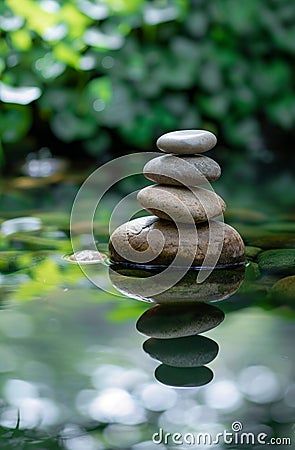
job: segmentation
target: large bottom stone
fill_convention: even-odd
[[[238,232],[229,225],[213,220],[196,225],[177,224],[177,226],[172,222],[161,219],[154,216],[149,216],[129,221],[116,229],[110,237],[109,250],[111,260],[115,262],[126,262],[137,264],[170,265],[177,255],[177,265],[202,266],[206,256],[206,261],[215,259],[215,267],[236,265],[245,261],[244,243]]]

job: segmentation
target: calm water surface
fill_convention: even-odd
[[[274,436],[273,448],[293,448],[295,441],[294,431],[295,409],[294,352],[294,279],[278,281],[294,275],[294,228],[292,217],[285,214],[275,219],[265,218],[253,211],[232,211],[228,218],[240,231],[247,245],[248,263],[244,274],[218,271],[203,291],[195,288],[191,278],[170,295],[182,305],[176,313],[183,317],[180,332],[175,325],[175,317],[158,321],[148,336],[138,331],[138,319],[155,304],[128,297],[123,291],[136,298],[136,280],[133,274],[121,272],[109,280],[109,267],[104,264],[93,265],[90,270],[100,288],[90,282],[78,266],[61,259],[70,249],[68,235],[68,215],[62,208],[54,214],[43,204],[39,207],[29,204],[29,208],[14,208],[1,214],[2,223],[13,217],[32,216],[40,218],[43,228],[29,231],[22,230],[1,236],[0,277],[1,306],[0,317],[0,425],[2,448],[91,450],[108,449],[124,449],[143,450],[170,448],[193,448],[193,439],[201,439],[198,448],[264,448],[263,442],[258,441],[258,435],[268,443]],[[210,329],[201,333],[202,339],[189,338],[191,329],[200,325],[193,314],[197,301],[204,301],[205,291],[211,295],[213,312],[200,310],[204,326]],[[107,251],[106,219],[101,216],[97,232],[99,251]],[[214,326],[210,321],[217,311],[224,311],[224,320]],[[225,439],[237,439],[232,442],[216,441],[217,433],[233,433]],[[203,445],[201,433],[210,433],[211,446]],[[239,442],[242,432],[251,433],[248,444]],[[83,223],[78,235],[87,248],[87,236],[83,236]],[[183,368],[194,359],[196,365],[206,367],[202,372],[199,367]],[[156,327],[166,334],[164,339],[157,337]],[[163,308],[172,299],[158,299]],[[267,250],[280,250],[282,253],[262,253]],[[112,286],[111,281],[119,288],[120,292]]]

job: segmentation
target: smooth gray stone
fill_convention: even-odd
[[[194,186],[204,184],[217,180],[221,174],[221,169],[217,162],[206,156],[202,155],[186,156],[162,155],[149,161],[143,168],[143,173],[146,178],[158,183],[170,185],[177,185]]]
[[[151,338],[145,341],[143,345],[143,350],[153,358],[167,365],[175,367],[198,367],[207,364],[217,357],[219,349],[218,344],[213,340],[203,336],[197,335],[187,337],[167,339],[161,339]]]
[[[137,194],[137,198],[142,207],[153,214],[163,219],[170,220],[174,222],[191,223],[193,222],[198,223],[203,222],[218,216],[222,215],[226,208],[226,205],[222,198],[210,190],[204,189],[200,187],[191,187],[190,189],[183,187],[156,185],[142,188]]]
[[[203,303],[191,303],[182,305],[157,305],[144,312],[138,320],[136,326],[138,331],[148,336],[164,339],[175,338],[189,336],[205,332],[218,326],[224,319],[224,313],[217,307]]]
[[[157,147],[162,151],[167,153],[186,154],[194,154],[203,153],[210,150],[216,145],[217,141],[216,136],[212,133],[208,131],[204,130],[178,130],[162,135],[157,141]]]
[[[156,368],[155,373],[155,378],[161,383],[168,386],[175,387],[191,388],[205,385],[211,382],[214,376],[212,370],[205,366],[190,368],[181,368],[168,366],[164,364],[162,364]]]
[[[245,259],[244,248],[244,244],[242,239],[237,231],[229,225],[213,220],[199,224],[196,227],[183,224],[181,227],[177,227],[174,223],[160,219],[154,216],[148,216],[129,221],[116,229],[111,235],[109,245],[109,252],[111,260],[117,262],[126,262],[138,264],[170,265],[178,253],[178,263],[185,266],[192,261],[192,266],[201,266],[206,255],[210,257],[214,258],[216,254],[216,248],[222,246],[220,255],[218,259],[216,267],[232,265],[243,263]],[[179,246],[179,234],[178,230],[180,230],[181,236],[181,246]],[[210,235],[210,245],[211,251],[208,253],[209,237]],[[149,235],[153,231],[151,238],[148,241]]]

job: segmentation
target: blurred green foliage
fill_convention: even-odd
[[[152,149],[156,137],[166,131],[183,128],[206,128],[218,133],[223,143],[232,147],[245,148],[256,158],[266,159],[270,140],[272,144],[272,128],[285,136],[295,125],[294,74],[295,4],[287,0],[271,0],[267,2],[226,0],[164,0],[160,1],[132,0],[7,0],[0,5],[0,70],[2,77],[0,88],[1,109],[0,134],[4,149],[33,148],[46,144],[42,140],[50,136],[63,143],[74,143],[91,155],[98,156],[110,148],[112,142],[118,146],[114,153],[128,152],[133,148]]]

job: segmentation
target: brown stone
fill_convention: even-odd
[[[182,224],[178,226],[169,221],[161,220],[154,216],[148,216],[132,220],[118,227],[111,235],[109,247],[110,257],[113,261],[120,262],[127,262],[145,264],[168,265],[172,263],[178,253],[178,262],[184,265],[191,261],[193,266],[201,266],[204,261],[205,256],[209,256],[207,251],[210,235],[210,247],[213,259],[219,247],[221,252],[217,262],[217,266],[233,265],[244,262],[244,245],[242,239],[237,231],[229,225],[213,220],[196,225],[198,226]]]

